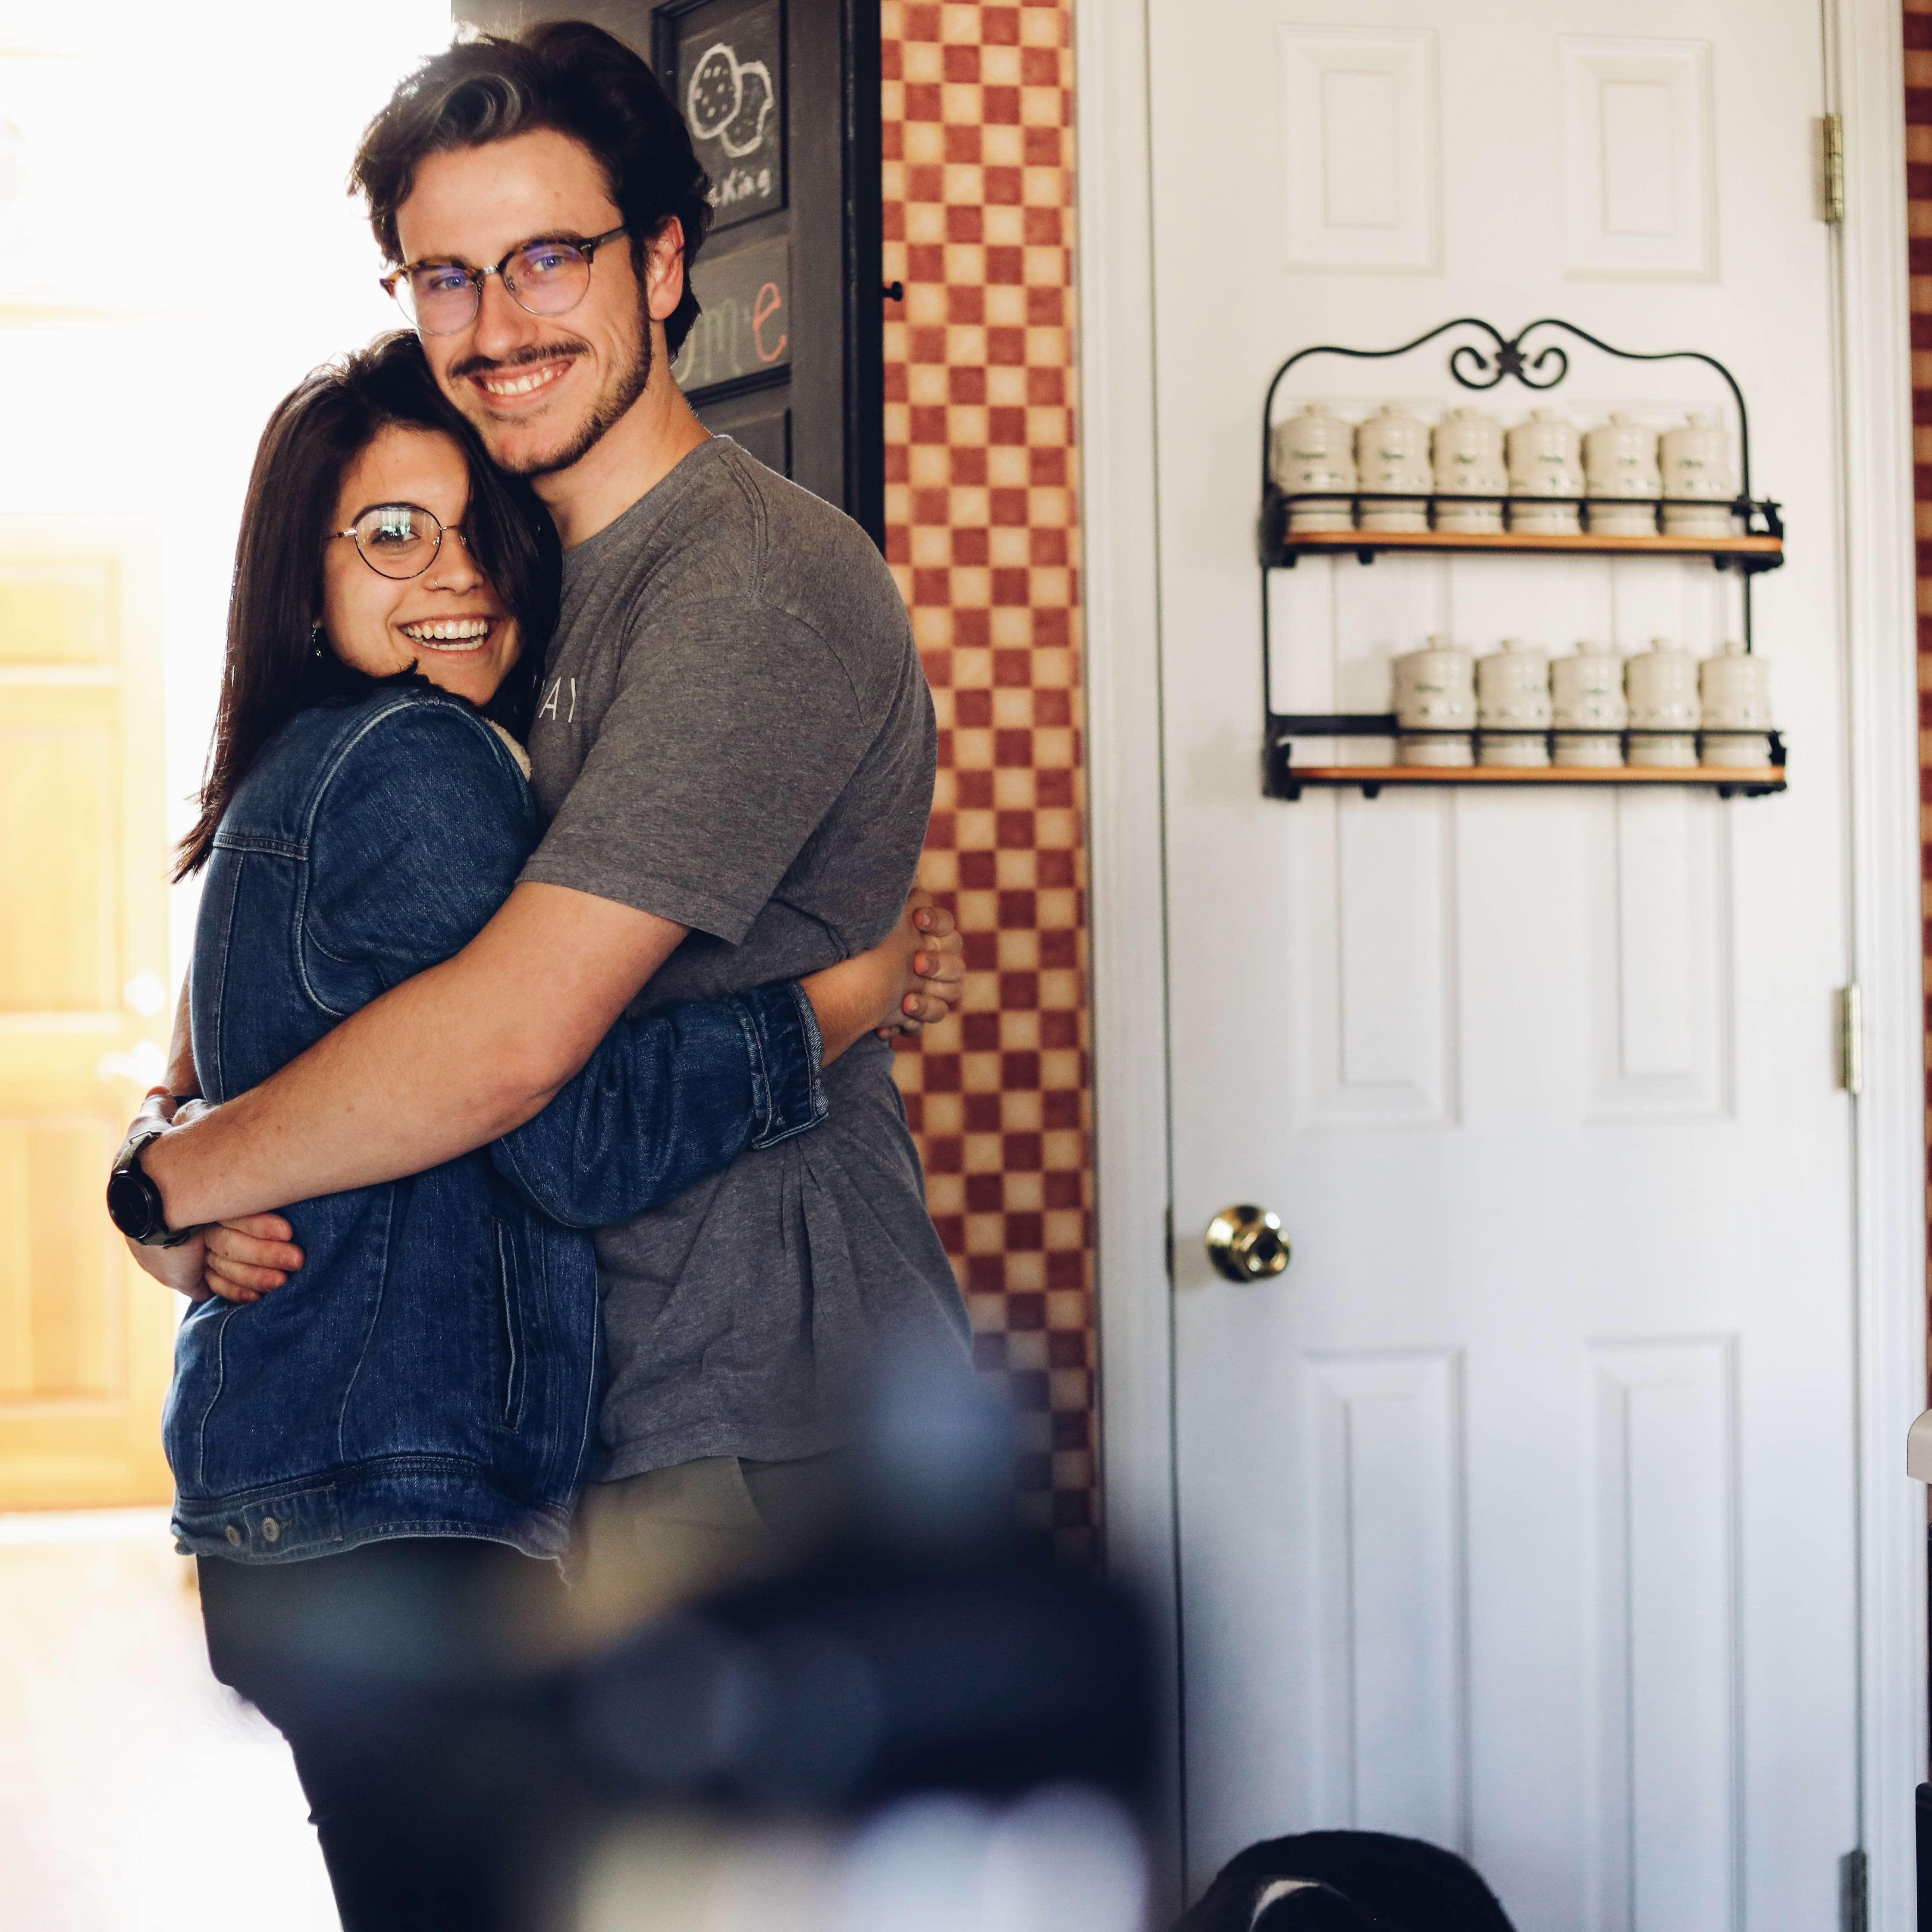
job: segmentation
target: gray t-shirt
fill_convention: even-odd
[[[912,883],[929,814],[935,761],[934,712],[903,604],[877,550],[849,519],[718,437],[700,446],[628,511],[566,556],[562,610],[530,742],[536,799],[549,826],[523,878],[568,886],[655,913],[693,930],[640,995],[634,1011],[809,973],[875,944],[895,926]],[[721,1454],[778,1461],[820,1453],[847,1439],[852,1383],[883,1344],[964,1346],[967,1318],[953,1275],[926,1209],[922,1174],[883,1042],[868,1037],[826,1070],[830,1118],[814,1131],[753,1154],[649,1216],[598,1232],[597,1246],[608,1346],[602,1480]]]

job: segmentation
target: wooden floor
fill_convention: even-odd
[[[0,1516],[0,1926],[11,1932],[333,1932],[338,1924],[293,1768],[280,1736],[209,1675],[187,1561],[173,1554],[162,1510]]]

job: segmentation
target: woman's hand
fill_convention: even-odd
[[[152,1278],[186,1297],[190,1302],[196,1304],[210,1298],[211,1290],[204,1284],[205,1263],[204,1235],[198,1234],[179,1246],[167,1248],[144,1245],[124,1237],[128,1251],[138,1265]]]
[[[898,925],[880,945],[801,981],[814,1010],[824,1042],[823,1061],[828,1064],[864,1034],[875,1031],[888,1039],[896,1032],[913,1034],[948,1016],[961,998],[964,971],[961,940],[951,915],[922,890],[914,891]]]
[[[289,1274],[302,1268],[304,1258],[302,1250],[292,1244],[293,1229],[281,1216],[264,1213],[211,1226],[200,1239],[206,1250],[201,1300],[211,1294],[238,1303],[251,1303],[284,1284]]]

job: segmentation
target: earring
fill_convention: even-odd
[[[311,655],[319,658],[326,654],[326,635],[322,622],[318,619],[311,626]]]

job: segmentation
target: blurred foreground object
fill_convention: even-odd
[[[844,1835],[780,1825],[722,1827],[655,1821],[612,1834],[594,1856],[580,1885],[572,1932],[1140,1932],[1145,1903],[1144,1864],[1138,1831],[1124,1806],[1091,1788],[1047,1786],[1003,1807],[954,1793],[902,1798]]]
[[[560,1712],[571,1794],[541,1922],[561,1932],[674,1927],[699,1932],[1138,1932],[1147,1890],[1139,1818],[1147,1797],[1150,1739],[1142,1619],[1123,1593],[1091,1574],[1057,1567],[1012,1528],[1010,1432],[1004,1411],[956,1364],[922,1359],[898,1364],[873,1392],[845,1531],[791,1575],[738,1588],[652,1622],[566,1674]]]

